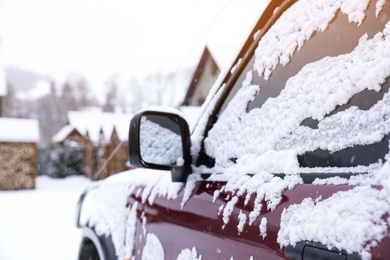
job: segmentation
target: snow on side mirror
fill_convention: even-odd
[[[153,164],[173,166],[174,165],[182,166],[183,162],[183,152],[181,138],[180,126],[177,122],[177,118],[163,117],[159,115],[142,115],[141,117],[139,134],[140,142],[140,153],[142,160],[149,164]]]
[[[131,121],[129,131],[129,156],[130,164],[136,167],[164,170],[171,170],[172,174],[172,181],[177,182],[184,182],[186,179],[190,170],[191,157],[190,156],[190,141],[189,128],[187,122],[177,113],[154,111],[142,111],[134,116]]]

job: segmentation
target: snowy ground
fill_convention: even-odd
[[[39,176],[36,180],[36,190],[8,191],[0,191],[0,259],[8,260],[25,259],[44,260],[48,259],[63,260],[72,260],[77,259],[77,255],[81,232],[75,227],[75,214],[76,206],[79,196],[90,181],[84,177],[79,176],[62,179],[54,179],[44,176]]]

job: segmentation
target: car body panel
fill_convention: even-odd
[[[139,236],[135,243],[135,248],[140,249],[133,254],[141,260],[143,246],[145,245],[145,235],[150,232],[157,236],[164,247],[166,259],[175,259],[182,249],[195,247],[199,255],[214,259],[228,259],[232,257],[236,259],[249,259],[261,256],[265,259],[286,259],[285,250],[277,242],[277,234],[280,228],[280,217],[284,209],[293,204],[302,202],[303,199],[308,198],[318,199],[320,196],[324,199],[339,191],[349,190],[353,187],[347,185],[335,186],[321,186],[310,184],[303,184],[283,193],[280,205],[273,211],[267,210],[266,202],[262,201],[263,206],[260,214],[250,226],[246,220],[240,233],[238,229],[240,215],[249,216],[255,206],[255,194],[245,203],[245,196],[241,197],[234,206],[227,224],[223,221],[224,215],[221,206],[225,207],[233,196],[232,192],[224,192],[225,182],[197,181],[191,196],[181,207],[183,201],[184,189],[182,189],[177,198],[169,200],[163,197],[156,197],[152,203],[142,203],[142,196],[133,193],[128,202],[131,205],[138,201],[137,216],[137,232]],[[263,239],[259,228],[262,218],[268,219],[266,235]]]

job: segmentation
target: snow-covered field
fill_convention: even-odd
[[[4,260],[29,259],[44,260],[48,259],[65,260],[77,259],[78,248],[82,232],[75,227],[75,212],[77,203],[79,196],[90,181],[84,177],[78,176],[61,179],[54,179],[44,176],[40,176],[36,178],[36,190],[8,191],[0,191],[0,259]]]

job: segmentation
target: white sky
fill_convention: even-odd
[[[80,73],[93,84],[106,79],[114,73],[128,76],[145,74],[160,69],[175,71],[185,63],[185,57],[193,63],[198,60],[205,41],[209,42],[216,51],[221,52],[226,49],[226,44],[233,51],[240,45],[262,11],[266,1],[262,0],[167,0],[163,1],[155,0],[139,1],[125,0],[0,0],[0,35],[5,66],[15,66],[50,75],[60,81],[70,72]],[[231,51],[223,55],[219,55],[218,59],[224,58],[224,63],[230,63],[235,54]]]

